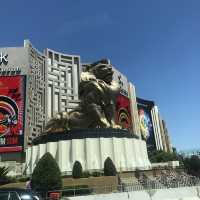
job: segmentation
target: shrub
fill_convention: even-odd
[[[135,170],[135,176],[138,180],[140,178],[141,174],[140,170],[137,168]]]
[[[86,178],[90,177],[90,172],[88,171],[83,171],[82,176],[82,178]]]
[[[117,173],[116,168],[114,164],[110,158],[109,156],[105,161],[104,164],[104,175],[107,176],[116,176]]]
[[[46,153],[39,161],[36,166],[33,172],[31,182],[31,186],[34,190],[39,191],[47,192],[48,191],[57,190],[62,188],[62,182],[61,173],[59,168],[55,160],[50,153]]]
[[[101,176],[101,172],[96,171],[92,173],[92,176],[95,177],[100,177]]]
[[[73,166],[72,174],[73,178],[81,178],[83,173],[82,171],[82,167],[80,162],[79,161],[75,161],[74,165]]]
[[[149,158],[152,163],[165,162],[171,161],[178,160],[178,158],[176,154],[174,153],[170,153],[162,151],[156,151],[152,153],[149,155]]]
[[[7,175],[9,171],[9,168],[7,167],[2,166],[4,167],[0,167],[0,185],[6,184],[10,182],[9,177]]]

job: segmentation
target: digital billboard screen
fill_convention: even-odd
[[[25,76],[4,76],[0,77],[0,153],[13,152],[18,152],[23,150],[24,138],[24,122],[25,100]]]
[[[132,131],[132,124],[131,115],[130,102],[129,98],[128,98],[125,96],[120,94],[120,95],[117,96],[116,103],[116,123],[120,125],[124,128],[129,130]]]
[[[155,102],[146,100],[138,98],[137,99],[137,103],[139,119],[140,126],[140,130],[143,138],[145,138],[147,142],[147,147],[148,151],[150,151],[156,149],[156,146],[154,133],[152,119],[151,110],[153,107]]]

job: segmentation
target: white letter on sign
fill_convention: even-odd
[[[5,63],[9,62],[8,61],[7,56],[8,58],[8,54],[5,54],[1,52],[0,55],[0,64]]]

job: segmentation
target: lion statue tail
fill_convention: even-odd
[[[44,129],[44,134],[53,133],[64,132],[68,130],[69,128],[69,116],[67,112],[59,112],[61,113],[57,113],[53,118],[48,121]]]

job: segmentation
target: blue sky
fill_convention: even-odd
[[[144,98],[155,101],[159,107],[162,117],[166,121],[172,140],[173,145],[179,149],[200,148],[200,94],[199,90],[200,82],[200,0],[100,0],[62,0],[56,1],[48,0],[22,0],[18,1],[14,0],[1,1],[1,8],[0,17],[1,21],[0,46],[23,46],[23,39],[30,39],[36,48],[42,50],[47,47],[70,54],[76,54],[81,55],[82,62],[91,62],[105,57],[110,58],[111,62],[135,84],[138,96]]]

